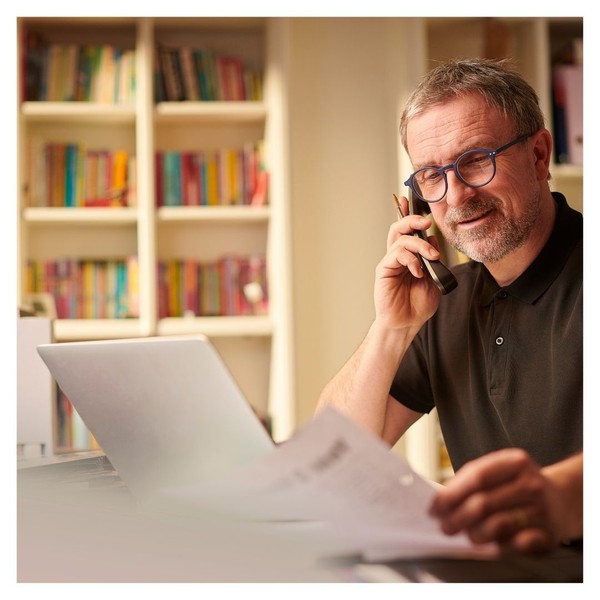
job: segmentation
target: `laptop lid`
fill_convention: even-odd
[[[274,443],[242,393],[217,351],[205,336],[196,335],[46,344],[38,345],[38,352],[59,385],[71,402],[129,489],[138,497],[151,497],[162,488],[214,480],[272,450]]]

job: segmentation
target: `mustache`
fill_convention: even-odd
[[[469,221],[481,216],[486,213],[499,207],[500,203],[495,197],[478,197],[471,199],[467,205],[456,207],[449,207],[446,212],[445,217],[445,221],[446,225],[453,226],[465,221]]]

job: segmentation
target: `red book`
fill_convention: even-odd
[[[197,152],[189,152],[189,170],[188,193],[189,204],[193,206],[201,205],[201,191],[200,187],[201,183],[199,156]]]

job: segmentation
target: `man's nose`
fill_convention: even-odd
[[[445,198],[447,205],[452,206],[460,206],[465,202],[473,195],[474,189],[463,182],[460,179],[453,170],[448,170],[446,174],[447,176],[447,192]]]

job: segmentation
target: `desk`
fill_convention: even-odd
[[[335,568],[318,563],[314,541],[315,523],[232,523],[202,513],[193,517],[147,510],[137,502],[104,456],[93,455],[83,458],[56,460],[39,459],[32,464],[20,463],[18,471],[17,574],[18,582],[213,582],[217,583],[254,582],[294,583],[307,582],[327,583],[340,581]]]
[[[340,583],[360,581],[537,582],[583,582],[583,552],[581,548],[564,549],[541,557],[507,557],[499,561],[442,560],[396,561],[381,567],[361,564],[359,556],[340,557],[329,547],[319,523],[258,523],[228,522],[206,515],[186,516],[146,510],[138,504],[104,455],[97,453],[63,458],[20,462],[18,466],[17,572],[18,582],[157,582]]]

